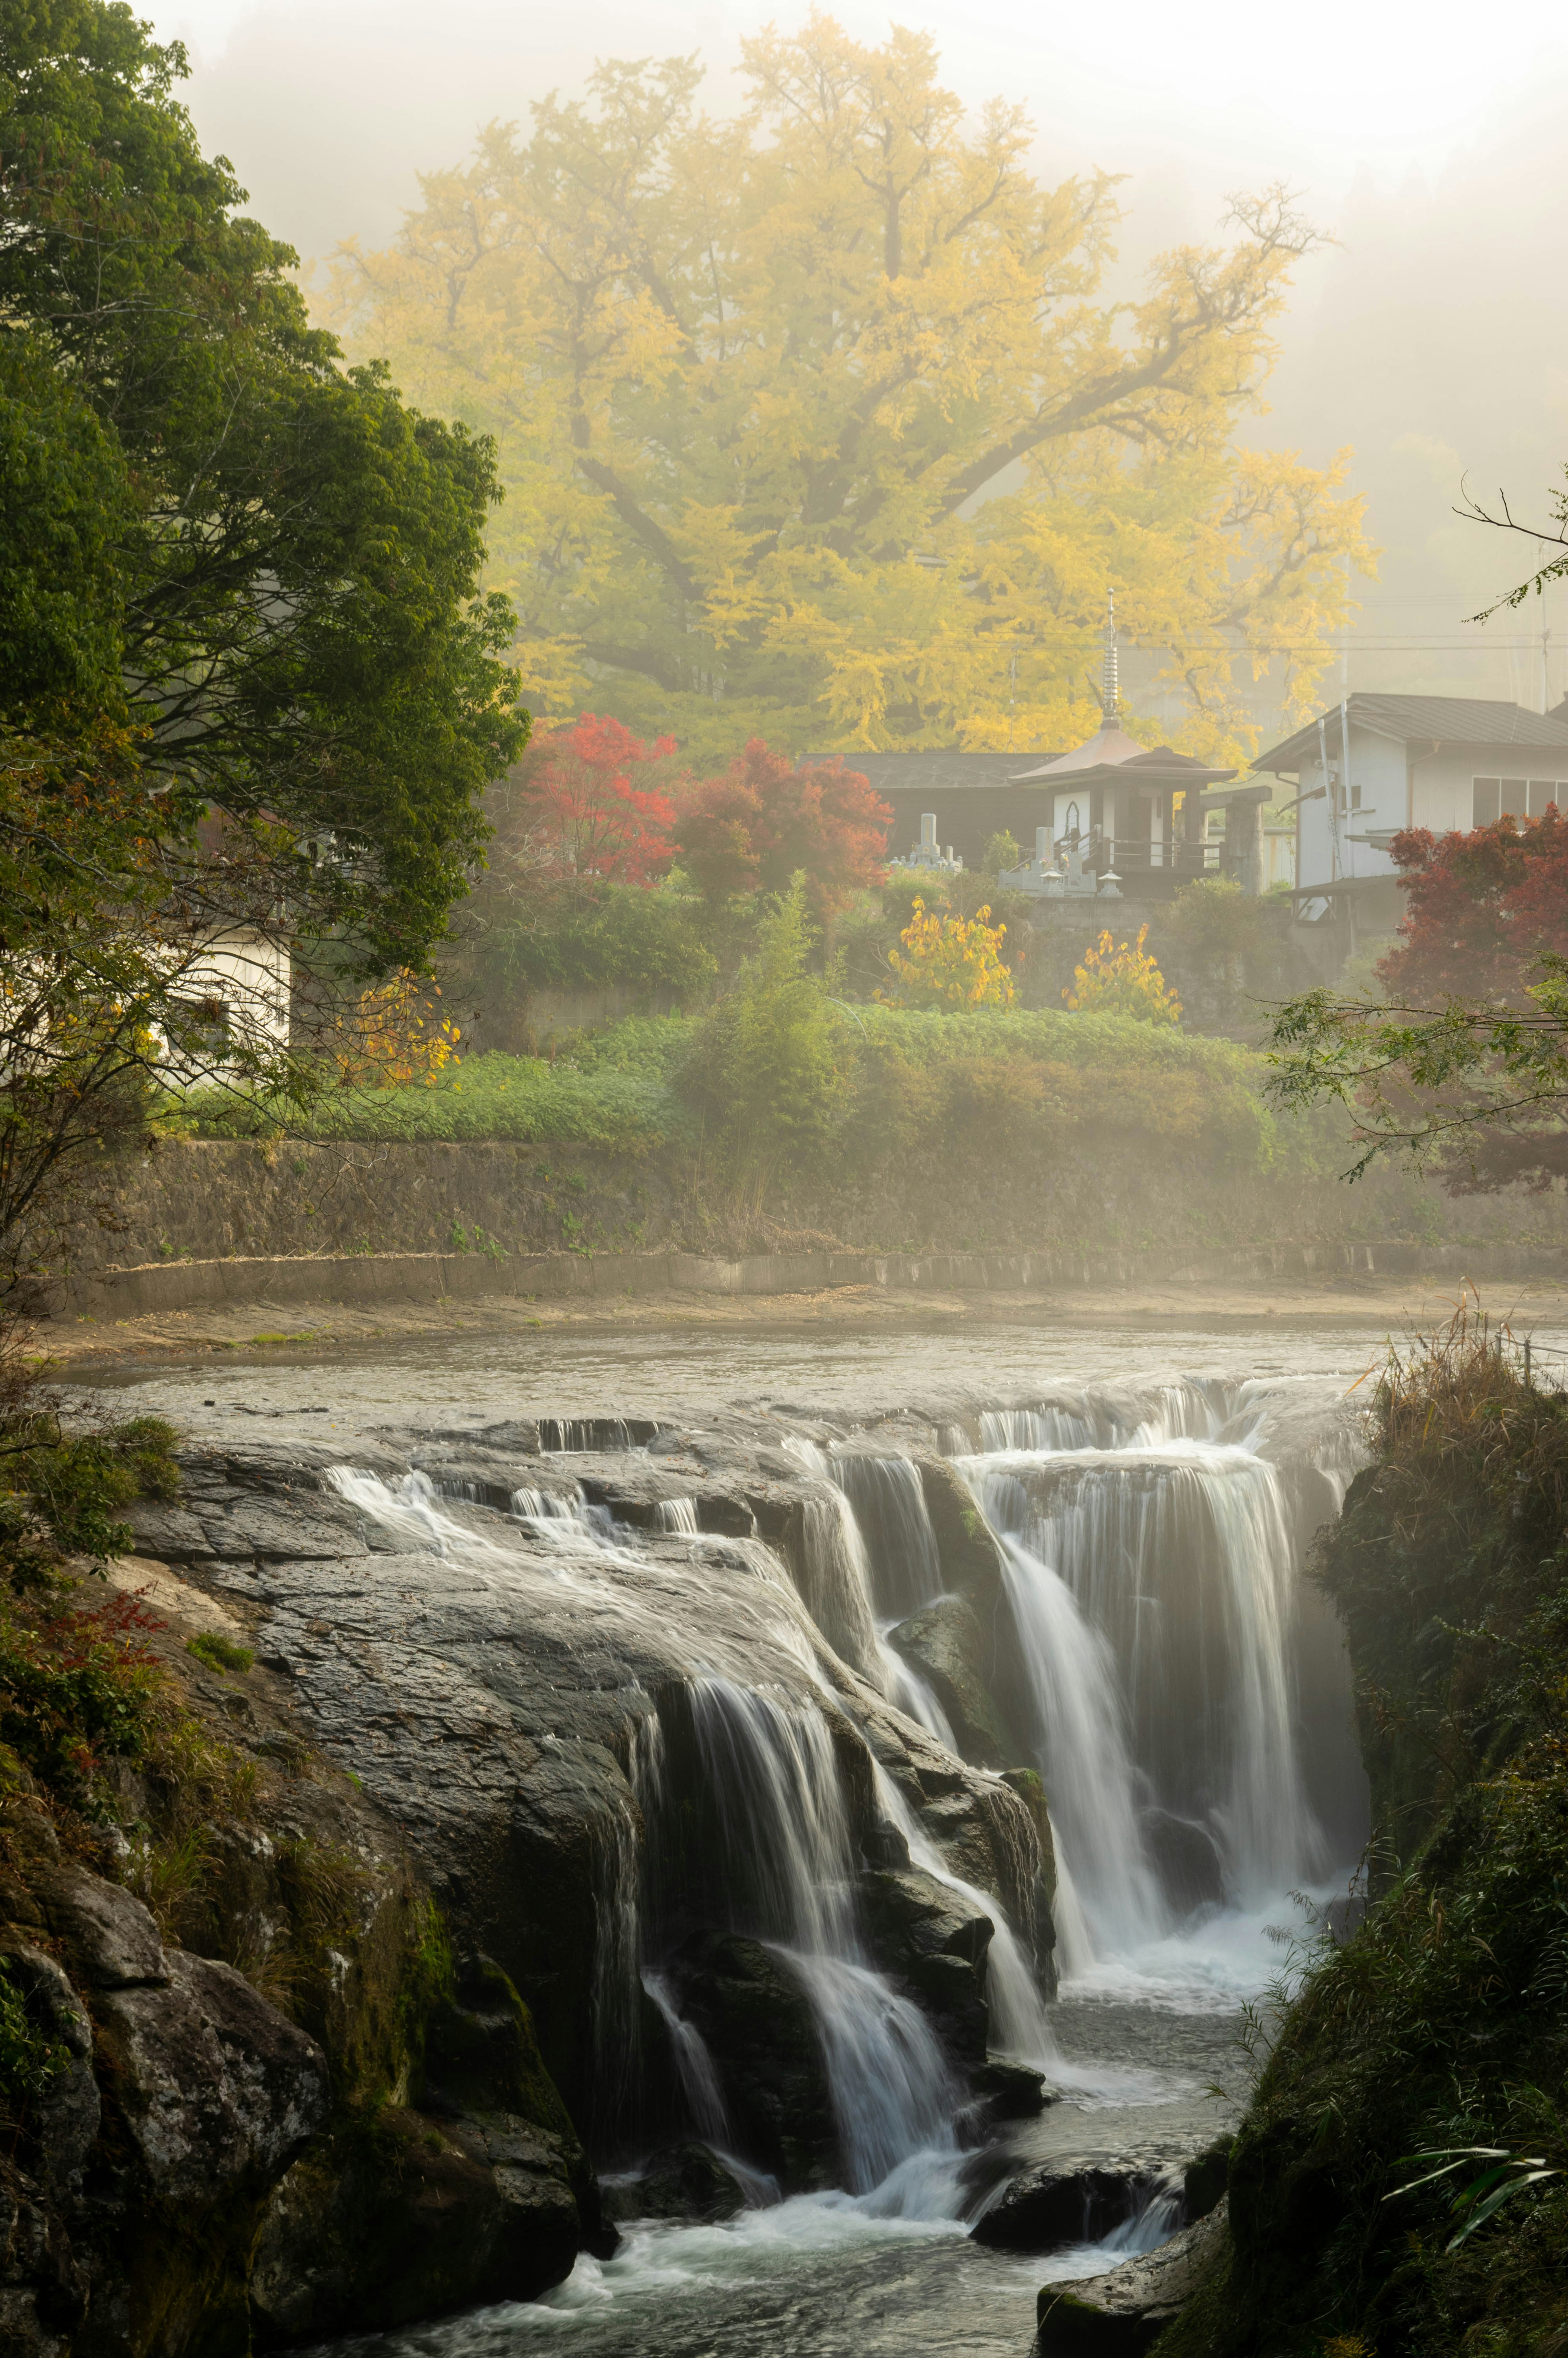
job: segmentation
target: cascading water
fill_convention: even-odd
[[[694,1733],[719,1830],[724,1883],[743,1928],[776,1945],[806,1994],[816,2025],[850,2190],[867,2194],[919,2156],[953,2154],[954,2089],[941,2049],[920,2008],[894,1992],[869,1962],[857,1922],[852,1885],[854,1859],[831,1734],[820,1711],[790,1709],[770,1696],[719,1679],[705,1679],[689,1690]]]
[[[827,1461],[827,1472],[849,1501],[863,1542],[875,1611],[891,1625],[914,1615],[942,1592],[942,1577],[938,1551],[917,1466],[908,1458],[843,1451]]]
[[[1219,1907],[1255,1912],[1282,1892],[1314,1884],[1329,1866],[1329,1845],[1308,1799],[1297,1689],[1298,1599],[1294,1541],[1278,1468],[1252,1449],[1265,1415],[1251,1388],[1178,1384],[1141,1399],[1108,1397],[995,1413],[980,1420],[989,1451],[958,1463],[1003,1546],[1003,1564],[1034,1722],[1033,1733],[1058,1837],[1060,1956],[1069,1978],[1094,1960],[1143,1948]]]

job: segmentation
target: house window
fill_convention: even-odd
[[[1354,811],[1360,810],[1362,803],[1362,788],[1358,784],[1351,786],[1350,796],[1350,808]]]
[[[1541,817],[1551,804],[1568,812],[1568,783],[1562,780],[1477,777],[1473,780],[1473,825],[1477,827],[1494,824],[1500,816]]]

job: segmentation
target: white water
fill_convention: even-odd
[[[1265,1388],[1204,1383],[991,1413],[979,1420],[989,1449],[958,1464],[1000,1539],[1033,1719],[1032,1736],[1056,1830],[1058,1958],[1066,1987],[1184,2006],[1232,2005],[1268,1975],[1270,1924],[1292,1912],[1285,1894],[1321,1888],[1333,1860],[1306,1794],[1296,1674],[1298,1574],[1279,1473],[1254,1447],[1267,1422]],[[1328,1454],[1336,1474],[1345,1449],[1337,1435]]]
[[[691,1685],[693,1721],[708,1790],[718,1812],[729,1887],[751,1894],[758,1920],[737,1926],[771,1940],[804,1988],[815,2016],[850,2190],[863,2196],[883,2188],[900,2165],[905,2173],[892,2207],[930,2216],[933,2201],[951,2202],[956,2092],[942,2051],[921,2009],[894,1991],[869,1962],[855,1915],[852,1878],[856,1868],[831,1735],[821,1712],[789,1708],[772,1697],[716,1678]]]

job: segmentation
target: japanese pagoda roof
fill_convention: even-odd
[[[1114,783],[1130,777],[1145,784],[1184,787],[1225,782],[1238,775],[1235,768],[1214,767],[1166,746],[1151,749],[1140,744],[1118,726],[1104,727],[1081,747],[1036,769],[1013,775],[1012,783],[1046,783],[1086,785]]]

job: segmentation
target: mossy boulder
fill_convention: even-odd
[[[1000,1769],[1020,1749],[1008,1731],[985,1681],[987,1645],[977,1614],[964,1597],[944,1596],[892,1630],[888,1641],[929,1685],[946,1717],[961,1757],[978,1766]]]

